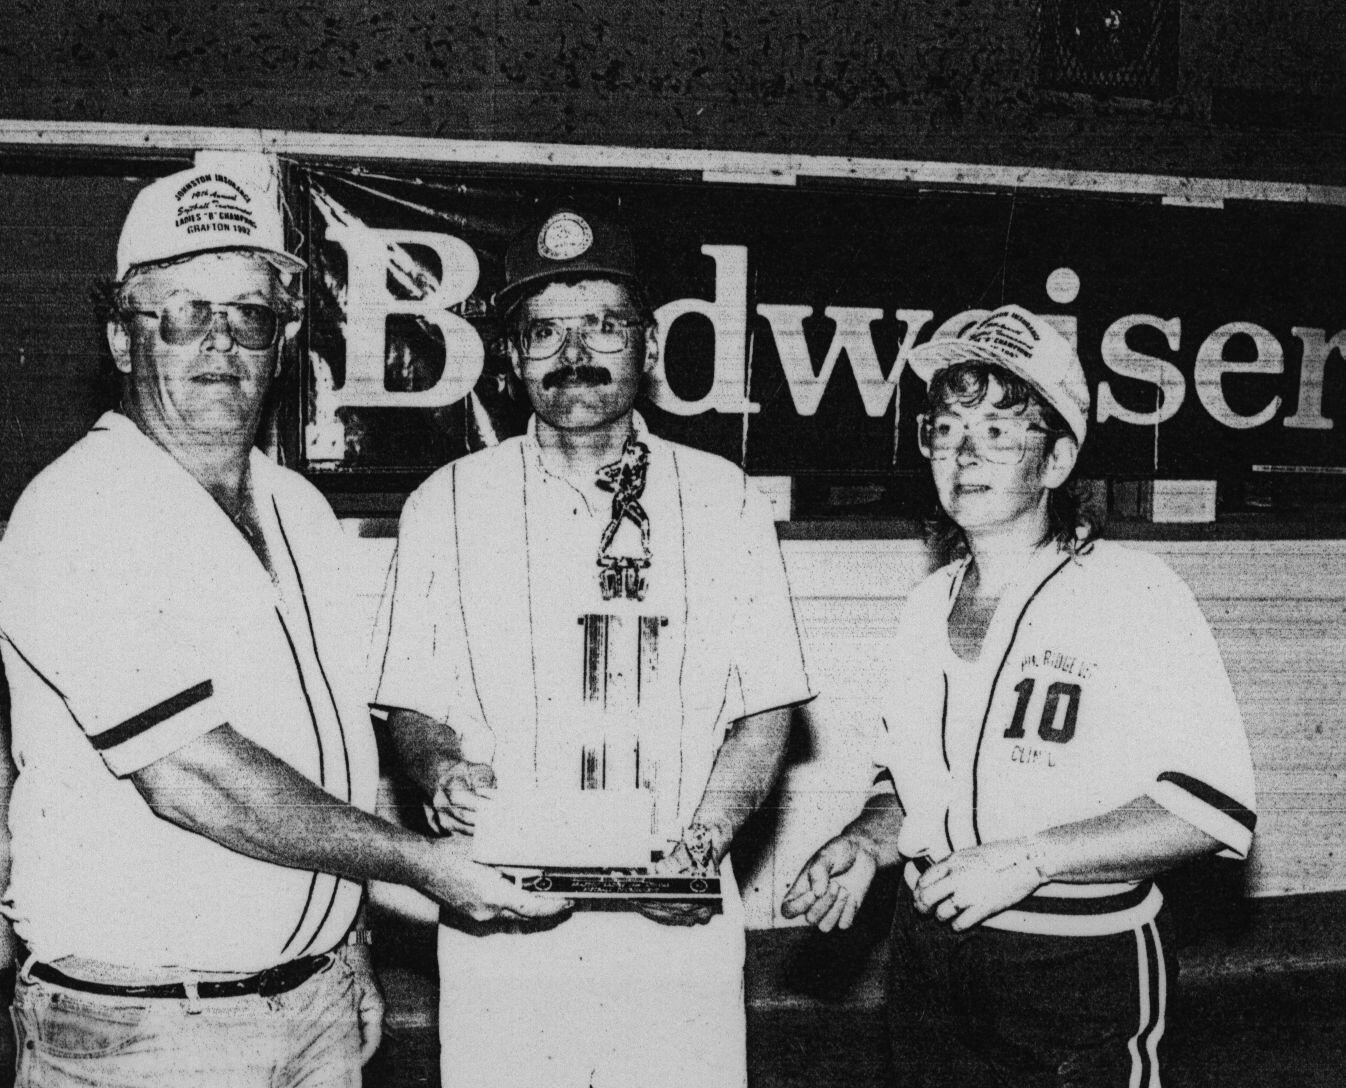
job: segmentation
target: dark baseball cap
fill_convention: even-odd
[[[612,218],[567,206],[559,206],[533,221],[510,242],[505,258],[505,284],[495,295],[493,301],[500,313],[506,313],[524,297],[551,281],[564,277],[585,276],[630,282],[639,285],[641,277],[634,245],[626,228]]]

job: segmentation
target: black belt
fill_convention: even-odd
[[[328,954],[295,960],[243,978],[219,981],[210,980],[197,983],[195,996],[202,998],[217,998],[255,995],[266,997],[284,993],[300,986],[332,961],[332,955]],[[46,962],[33,962],[19,973],[65,988],[102,995],[135,998],[187,1000],[190,996],[184,983],[138,985],[117,985],[70,977]]]

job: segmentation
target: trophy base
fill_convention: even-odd
[[[527,868],[499,867],[503,875],[526,891],[559,895],[573,899],[646,900],[668,900],[717,903],[721,900],[719,875],[662,875],[640,870],[563,868]]]

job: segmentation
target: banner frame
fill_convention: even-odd
[[[1230,200],[1346,206],[1346,187],[1240,179],[1081,170],[1031,166],[701,149],[474,140],[241,128],[54,121],[0,120],[0,152],[59,152],[118,153],[160,158],[166,153],[188,154],[200,150],[259,151],[298,161],[420,163],[657,173],[716,182],[792,185],[805,178],[848,179],[956,189],[1051,190],[1158,198],[1165,204],[1214,208]]]

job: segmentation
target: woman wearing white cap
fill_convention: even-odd
[[[1205,853],[1246,857],[1255,821],[1251,763],[1241,718],[1213,637],[1188,587],[1154,556],[1097,540],[1069,485],[1087,426],[1089,391],[1075,351],[1049,324],[1017,306],[1005,306],[950,338],[919,347],[909,362],[929,385],[928,410],[920,419],[920,446],[929,459],[941,509],[930,541],[947,563],[914,589],[902,612],[882,714],[888,748],[878,762],[890,772],[857,819],[809,859],[782,908],[826,930],[848,927],[879,865],[901,864],[904,872],[894,924],[890,1006],[898,1084],[1158,1086],[1167,976],[1156,874]]]

